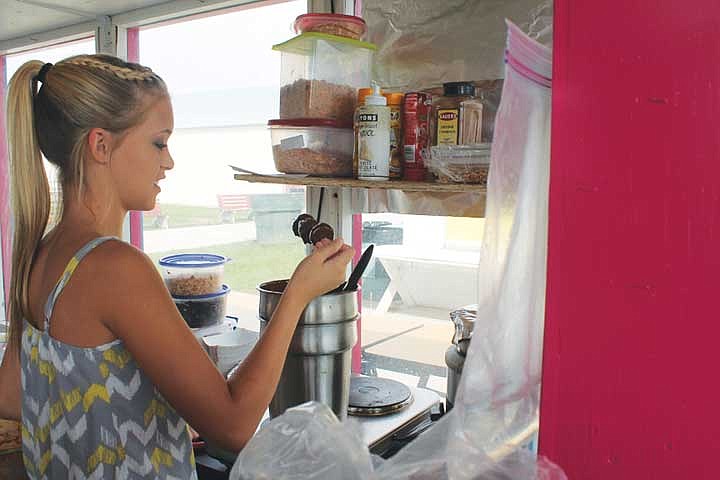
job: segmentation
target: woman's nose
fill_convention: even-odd
[[[163,155],[163,159],[161,163],[161,167],[167,170],[170,170],[174,168],[174,161],[172,155],[168,152],[164,157]]]

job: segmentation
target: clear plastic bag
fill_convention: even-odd
[[[331,479],[362,480],[369,478],[372,472],[372,461],[367,448],[363,445],[357,425],[350,419],[342,425],[329,407],[317,402],[309,402],[296,407],[289,409],[282,415],[272,420],[258,432],[240,453],[230,473],[230,480],[308,480]]]
[[[274,420],[269,431],[261,431],[242,452],[233,471],[232,479],[363,478],[374,480],[568,480],[561,468],[527,450],[525,446],[538,430],[547,244],[547,217],[550,139],[551,51],[528,37],[508,21],[508,48],[504,91],[497,117],[488,184],[485,230],[480,258],[478,308],[472,341],[468,350],[454,408],[431,428],[388,460],[381,462],[371,458],[352,423],[344,426],[330,420],[320,411],[300,416],[290,411]]]

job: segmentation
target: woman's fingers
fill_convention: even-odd
[[[331,241],[324,239],[317,243],[316,244],[316,248],[314,254],[316,255],[324,262],[335,254],[342,248],[344,244],[342,238],[337,238]]]

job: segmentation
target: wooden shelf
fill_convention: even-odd
[[[486,186],[465,184],[449,184],[403,181],[371,181],[346,178],[302,177],[290,176],[281,174],[275,175],[264,175],[236,174],[234,179],[254,183],[264,183],[294,185],[329,187],[337,187],[394,190],[400,190],[410,192],[462,193],[463,192],[485,194]]]

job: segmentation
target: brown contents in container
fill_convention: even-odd
[[[191,296],[211,294],[220,291],[221,287],[221,275],[217,274],[207,274],[200,276],[191,275],[189,276],[170,278],[166,279],[166,284],[172,296]]]
[[[280,145],[273,145],[273,152],[277,170],[284,173],[295,174],[308,174],[324,176],[352,176],[352,155],[344,153],[327,151],[318,151],[307,148],[301,148],[285,149]]]
[[[329,225],[325,223],[319,223],[313,227],[310,233],[309,237],[310,243],[314,244],[320,241],[325,238],[332,240],[334,239],[334,232],[333,228]]]
[[[291,84],[283,86],[280,93],[280,118],[284,119],[299,118],[323,118],[344,121],[351,123],[356,105],[356,91],[353,87],[331,83],[321,80],[314,80],[300,79]]]
[[[336,23],[328,23],[324,24],[319,24],[307,27],[303,33],[308,32],[315,32],[340,36],[357,40],[361,39],[364,33],[362,27],[349,23],[342,24]]]
[[[475,184],[486,185],[489,171],[489,165],[446,165],[440,170],[434,170],[437,177],[437,182],[446,184],[453,183]]]

